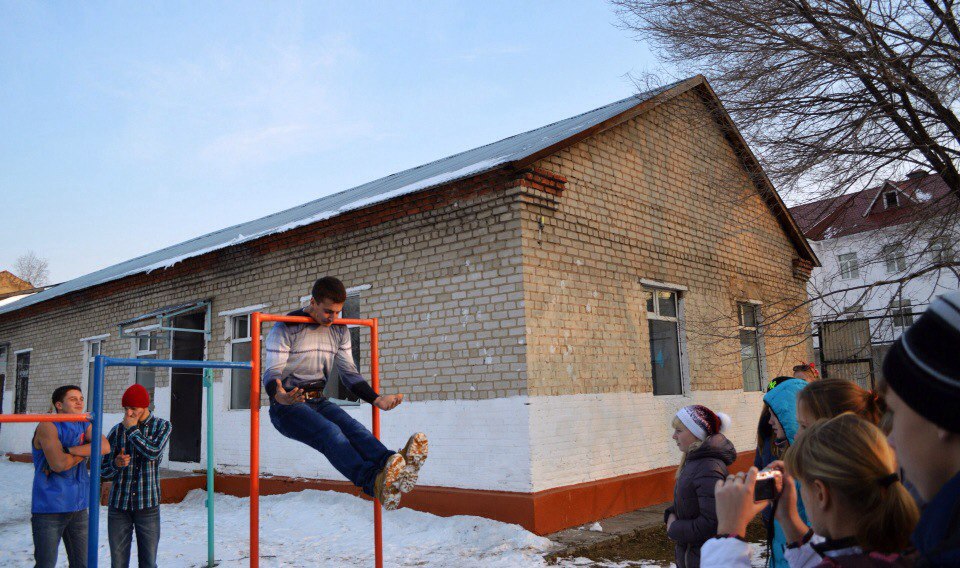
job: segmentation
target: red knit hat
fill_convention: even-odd
[[[144,408],[148,408],[150,403],[150,398],[145,386],[138,384],[134,384],[129,387],[122,396],[121,402],[123,407]]]

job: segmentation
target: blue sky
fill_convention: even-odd
[[[389,174],[580,113],[630,95],[637,90],[628,75],[659,70],[659,65],[644,45],[618,26],[612,6],[601,1],[483,2],[219,3],[5,3],[0,6],[0,188],[5,216],[0,228],[0,270],[11,268],[17,257],[30,249],[49,259],[52,282],[59,282],[227,226],[300,204]]]

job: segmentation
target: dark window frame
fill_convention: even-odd
[[[649,340],[652,387],[654,396],[684,395],[684,354],[681,324],[682,314],[682,296],[679,290],[646,286],[642,289],[645,295]],[[667,369],[667,365],[661,360],[665,359],[664,352],[667,356],[676,355],[676,364]],[[670,340],[667,350],[658,347],[657,341]],[[663,376],[658,376],[658,368],[665,370]],[[665,305],[668,309],[666,314],[662,313]],[[667,298],[661,298],[665,293]]]

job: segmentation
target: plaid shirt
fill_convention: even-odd
[[[109,502],[111,508],[123,510],[138,510],[158,506],[160,501],[159,465],[171,431],[171,423],[152,414],[142,424],[126,429],[121,422],[112,428],[108,436],[111,451],[103,460],[101,470],[101,479],[113,481]],[[116,468],[114,461],[121,448],[131,457],[129,465],[122,468]]]

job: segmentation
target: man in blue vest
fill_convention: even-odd
[[[32,515],[31,520],[37,568],[54,568],[57,562],[59,542],[63,539],[70,568],[86,567],[88,522],[88,505],[90,476],[87,461],[91,454],[92,426],[85,422],[44,422],[37,426],[32,443],[32,455],[35,471],[32,492]],[[84,398],[80,388],[72,384],[56,388],[52,396],[52,403],[57,414],[84,414]],[[104,455],[110,451],[110,445],[104,437],[101,441],[101,451]]]

